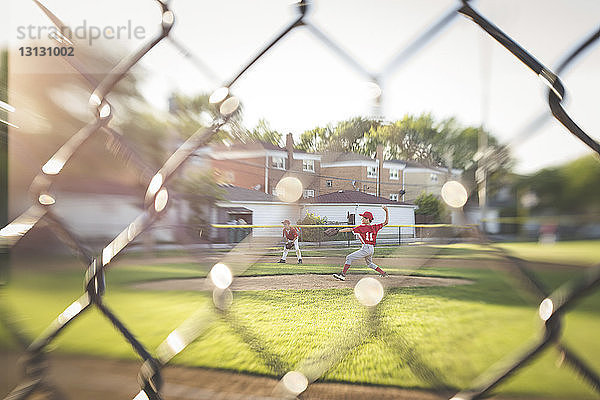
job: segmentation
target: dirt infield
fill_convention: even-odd
[[[142,362],[53,354],[49,360],[49,382],[67,399],[103,400],[110,399],[131,399],[141,390],[136,378]],[[162,391],[165,398],[171,400],[273,400],[285,398],[278,393],[277,386],[279,379],[271,377],[241,374],[233,372],[200,368],[192,368],[177,366],[168,366],[162,371],[165,385]],[[380,386],[317,382],[312,385],[299,397],[306,400],[313,399],[380,399],[384,400],[399,399],[429,400],[448,399],[451,393],[439,393]],[[0,398],[17,384],[20,377],[19,370],[10,367],[15,366],[18,358],[16,354],[0,354]],[[32,398],[49,400],[49,397],[35,396]]]
[[[359,280],[365,277],[374,277],[380,281],[384,288],[407,287],[449,286],[471,284],[470,280],[453,278],[425,277],[391,275],[384,278],[373,275],[348,275],[346,281],[339,281],[329,274],[325,275],[317,274],[303,274],[299,275],[280,275],[245,277],[237,277],[229,288],[234,291],[283,290],[312,290],[335,289],[353,288]],[[190,279],[175,279],[136,283],[132,287],[143,290],[205,291],[213,290],[206,278],[192,278]]]
[[[61,394],[60,399],[104,400],[109,399],[131,399],[139,392],[140,388],[137,378],[141,362],[59,354],[50,354],[49,359],[49,376],[47,381]],[[277,386],[279,379],[271,377],[242,374],[234,372],[202,368],[196,368],[177,366],[166,366],[162,373],[165,383],[162,392],[166,400],[280,400],[285,397],[278,395]],[[451,398],[455,392],[436,392],[380,386],[325,382],[316,381],[297,398],[305,400],[365,400],[369,399],[392,400],[442,400]],[[0,398],[17,385],[21,376],[19,368],[14,368],[18,363],[18,355],[14,353],[0,353]],[[497,400],[549,400],[536,397],[513,397],[493,396]],[[42,400],[57,399],[57,397],[33,395],[31,399]]]

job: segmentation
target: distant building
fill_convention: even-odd
[[[230,146],[221,145],[213,147],[210,155],[210,165],[216,172],[221,182],[248,189],[256,190],[269,194],[276,194],[276,184],[285,176],[292,176],[297,178],[302,182],[304,190],[303,197],[313,197],[318,193],[321,158],[320,154],[308,153],[295,149],[291,132],[286,138],[286,147],[284,148],[265,142],[260,141],[248,143],[236,143]]]
[[[406,193],[402,198],[404,201],[413,203],[420,194],[424,192],[433,194],[439,197],[441,194],[441,188],[448,180],[460,180],[463,171],[458,169],[453,169],[449,170],[441,167],[430,167],[414,162],[409,161],[391,160],[390,163],[405,162],[405,168],[400,171],[402,174],[403,189]]]
[[[276,196],[258,191],[230,185],[220,185],[225,192],[224,199],[216,203],[211,212],[210,217],[211,224],[226,224],[232,221],[239,221],[241,218],[246,224],[263,225],[281,225],[281,221],[288,219],[293,223],[299,220],[301,215],[301,205],[294,203],[285,203],[280,201]],[[258,228],[253,230],[253,236],[281,236],[281,228]],[[211,233],[211,239],[218,241],[228,242],[228,233],[229,229],[214,229]]]
[[[363,192],[395,201],[413,202],[422,192],[431,193],[439,196],[443,185],[447,181],[453,179],[459,179],[463,171],[454,169],[449,172],[446,168],[430,167],[414,162],[402,160],[384,160],[383,155],[383,148],[379,146],[376,159],[364,155],[353,153],[334,153],[330,152],[322,154],[320,192],[324,194],[341,190],[347,191],[351,190]]]
[[[304,205],[302,211],[303,216],[309,213],[322,217],[326,217],[328,222],[336,222],[342,224],[360,224],[361,219],[359,214],[369,210],[374,216],[374,223],[379,223],[384,221],[385,217],[385,213],[381,206],[387,204],[389,212],[389,225],[415,225],[415,215],[414,211],[417,206],[401,202],[390,201],[386,198],[380,197],[357,191],[339,191],[304,200]],[[381,231],[381,235],[398,237],[399,229],[402,237],[414,237],[414,227],[406,227],[398,228],[386,227]]]

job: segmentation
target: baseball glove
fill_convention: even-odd
[[[333,228],[333,227],[325,230],[324,233],[327,236],[334,236],[338,233],[339,229],[337,228]]]
[[[294,242],[287,242],[285,245],[285,246],[288,250],[294,248]]]

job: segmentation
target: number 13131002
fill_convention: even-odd
[[[27,56],[25,57],[33,56],[37,57],[50,56],[62,57],[67,56],[74,56],[74,47],[21,47],[18,49],[21,56]]]

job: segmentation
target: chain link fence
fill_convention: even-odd
[[[168,208],[172,191],[168,188],[171,181],[196,151],[207,144],[217,132],[228,124],[230,116],[239,108],[239,101],[229,89],[259,60],[294,30],[303,27],[346,63],[375,84],[382,86],[384,78],[424,47],[455,18],[467,17],[503,46],[548,85],[548,104],[551,114],[578,139],[600,155],[600,145],[581,129],[562,107],[565,89],[558,75],[586,49],[597,42],[600,30],[588,38],[553,71],[543,65],[505,33],[484,17],[466,0],[449,10],[398,53],[396,57],[377,74],[373,73],[310,20],[311,1],[301,1],[294,4],[295,17],[275,38],[257,51],[254,57],[212,94],[211,102],[218,105],[220,113],[207,127],[199,130],[180,146],[156,172],[150,170],[140,154],[111,124],[114,111],[109,98],[116,85],[127,76],[135,65],[156,46],[173,46],[205,74],[214,76],[209,67],[198,57],[190,53],[171,33],[177,17],[169,2],[154,0],[159,7],[160,31],[138,50],[123,59],[101,80],[87,71],[77,57],[63,57],[87,82],[91,91],[90,104],[95,107],[96,117],[73,135],[42,167],[31,186],[33,205],[0,231],[2,243],[5,251],[15,245],[25,234],[42,221],[48,224],[59,239],[75,250],[86,265],[84,293],[62,312],[42,334],[32,341],[24,335],[3,301],[0,305],[0,319],[19,344],[25,348],[24,367],[21,383],[4,398],[9,400],[26,399],[43,392],[57,399],[63,396],[47,381],[48,369],[46,353],[58,336],[89,310],[96,309],[110,322],[141,360],[139,375],[140,391],[133,399],[163,399],[162,368],[203,334],[214,319],[224,321],[281,380],[272,396],[282,398],[295,398],[342,360],[366,338],[386,332],[388,322],[382,315],[387,307],[385,294],[373,297],[372,291],[378,293],[382,285],[366,280],[358,281],[355,291],[363,306],[363,314],[356,316],[351,336],[333,336],[330,343],[313,351],[305,359],[293,364],[270,351],[256,334],[246,327],[233,313],[236,303],[230,285],[262,256],[261,249],[275,245],[275,239],[249,237],[221,257],[209,274],[213,296],[212,307],[199,310],[169,334],[158,348],[150,349],[143,345],[124,323],[103,300],[106,291],[105,274],[114,258],[143,233],[152,227]],[[146,183],[143,212],[97,254],[91,254],[52,209],[57,201],[50,190],[64,168],[90,138],[102,134],[110,136],[129,156],[131,168],[135,168]],[[517,371],[524,368],[550,346],[555,346],[564,357],[564,363],[579,375],[583,382],[600,394],[600,378],[597,372],[569,347],[562,338],[563,317],[581,299],[598,289],[600,282],[600,265],[589,269],[551,293],[520,258],[493,244],[477,228],[466,228],[471,237],[505,260],[509,272],[516,277],[524,293],[539,302],[539,315],[544,327],[538,340],[510,355],[451,398],[457,400],[482,398]],[[404,362],[414,374],[437,390],[451,390],[442,371],[428,365],[417,348],[397,335],[389,345],[393,355]],[[66,25],[57,16],[61,10],[50,10],[36,0],[36,3],[58,29]],[[457,242],[465,235],[437,235],[432,231],[431,237],[445,237],[437,243]],[[422,255],[414,273],[427,264],[436,253],[432,250],[429,255]],[[497,162],[491,154],[482,162],[483,168]],[[57,35],[58,46],[73,45]],[[370,286],[361,300],[360,284]],[[373,105],[376,110],[382,105],[379,95]]]

